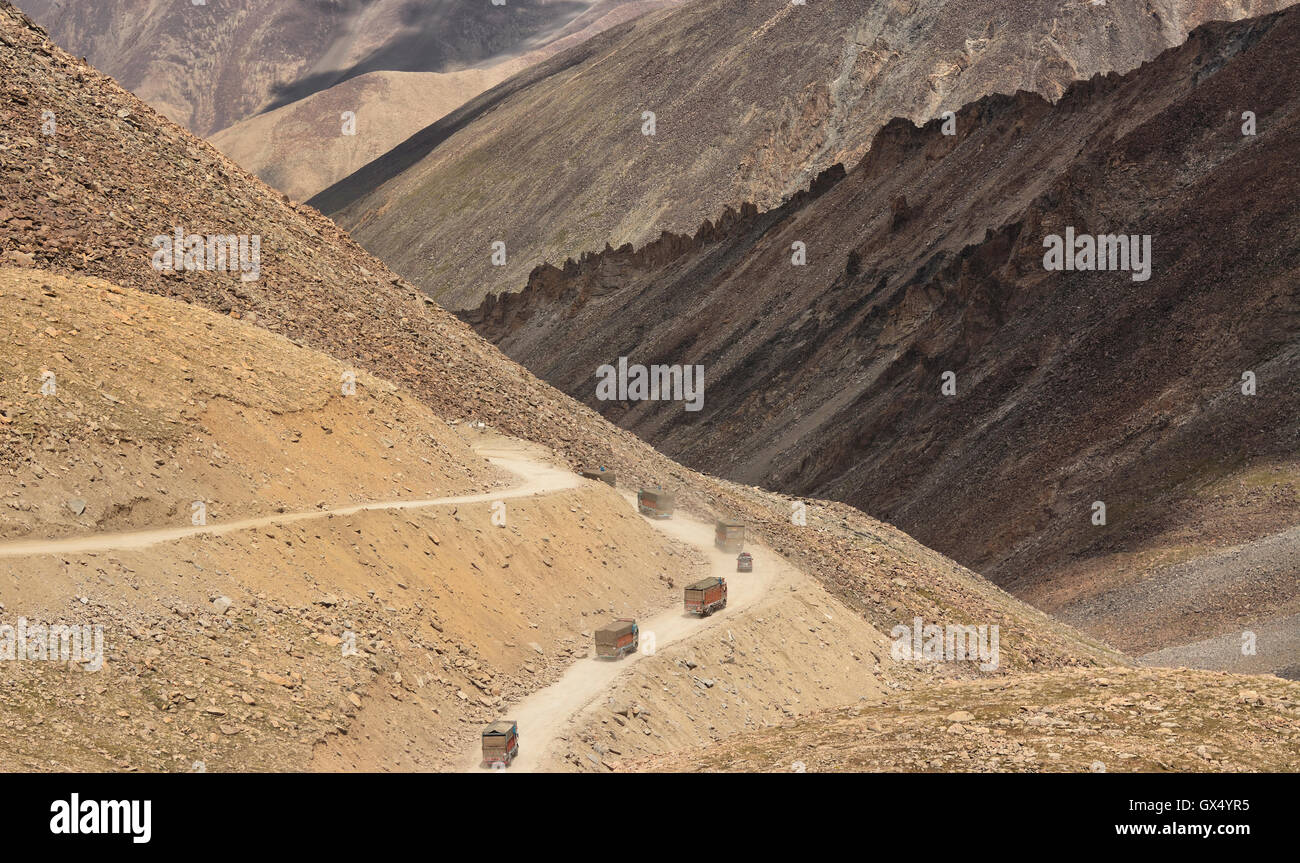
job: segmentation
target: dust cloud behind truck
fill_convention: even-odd
[[[743,550],[746,534],[744,523],[722,520],[718,520],[715,524],[715,547],[729,553],[738,553]]]

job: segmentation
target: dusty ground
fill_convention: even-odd
[[[207,519],[215,523],[282,509],[326,508],[361,500],[383,500],[483,491],[508,480],[471,451],[455,432],[387,383],[238,320],[194,312],[180,304],[94,280],[70,280],[48,273],[0,267],[0,301],[10,310],[0,322],[0,362],[8,371],[0,380],[0,442],[6,482],[0,489],[0,538],[190,525],[195,501],[204,501]],[[355,396],[342,396],[346,373],[355,374]],[[53,375],[51,396],[41,395],[46,373]]]
[[[122,393],[112,418],[94,420],[105,434],[130,438],[145,452],[171,444],[172,471],[201,488],[212,451],[257,453],[267,470],[301,451],[250,446],[247,440],[275,440],[274,430],[326,419],[339,427],[308,452],[311,465],[290,461],[330,505],[283,511],[250,493],[239,499],[260,517],[239,521],[214,506],[204,527],[141,507],[129,527],[71,523],[53,506],[31,506],[22,538],[0,542],[0,621],[103,626],[105,666],[93,672],[59,662],[9,662],[0,689],[4,729],[0,764],[9,769],[189,770],[197,760],[213,770],[355,769],[434,769],[465,749],[504,701],[542,686],[589,648],[579,634],[603,614],[648,614],[677,599],[673,578],[694,568],[692,553],[649,528],[612,489],[546,465],[539,451],[476,429],[451,429],[394,387],[361,375],[356,396],[309,399],[315,379],[335,381],[338,364],[273,335],[197,308],[100,283],[5,269],[0,286],[12,312],[5,322],[26,333],[33,322],[66,328],[59,346],[69,371],[55,396],[42,400],[23,387],[7,401],[15,434],[60,435],[67,464],[94,463],[103,441],[80,425],[86,375],[106,392]],[[241,413],[215,421],[197,406],[189,422],[161,424],[158,436],[147,434],[155,392],[201,392],[206,373],[193,372],[191,381],[165,378],[195,344],[208,344],[213,368],[221,368],[222,345],[238,344]],[[37,367],[50,351],[40,334],[6,342],[14,368]],[[6,485],[17,500],[41,501],[50,487],[20,480],[17,468]],[[430,499],[414,494],[456,476],[484,478],[446,489],[465,493]],[[255,480],[232,470],[214,476],[233,490],[258,488]],[[388,485],[381,469],[405,457],[406,484]],[[115,312],[131,319],[111,337],[96,316]],[[392,435],[394,446],[362,451],[355,443]],[[148,460],[138,474],[123,465],[121,487],[155,467]],[[505,505],[506,526],[492,522],[497,501]],[[105,480],[96,493],[109,498],[119,486]],[[343,654],[348,631],[355,635],[356,654]],[[394,495],[355,504],[363,492]],[[183,445],[192,434],[203,442],[193,452]]]
[[[701,749],[628,765],[629,770],[780,772],[915,771],[966,772],[1183,772],[1300,771],[1300,685],[1271,677],[1243,677],[1213,672],[1120,669],[1077,669],[1022,676],[1014,681],[965,681],[919,688],[869,704],[828,712],[774,729],[737,736]]]

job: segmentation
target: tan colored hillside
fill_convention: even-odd
[[[362,75],[279,108],[247,118],[212,135],[210,142],[242,167],[295,200],[306,200],[394,147],[425,126],[523,68],[523,61],[510,61],[487,68],[446,73],[378,71]],[[343,135],[343,112],[352,112],[356,118],[355,135]]]
[[[92,278],[69,278],[34,270],[0,268],[0,293],[18,335],[3,339],[5,368],[51,367],[59,376],[56,393],[42,397],[35,376],[5,380],[5,534],[0,540],[0,620],[103,626],[104,666],[98,672],[53,662],[7,662],[1,689],[0,770],[188,770],[199,760],[210,770],[434,769],[454,759],[501,704],[552,679],[589,646],[576,637],[594,612],[646,613],[678,598],[668,585],[692,553],[660,537],[605,486],[568,475],[552,495],[511,497],[519,478],[472,451],[506,452],[517,445],[442,422],[408,393],[362,372],[352,398],[333,389],[344,365],[244,322]],[[191,524],[191,497],[209,500],[206,527]],[[508,507],[505,528],[493,525],[491,503],[498,496]],[[68,512],[65,498],[84,497],[81,515]],[[355,634],[356,656],[341,651],[347,632]],[[431,498],[453,498],[449,504],[398,506]]]
[[[58,44],[95,64],[161,113],[203,137],[250,117],[294,102],[370,72],[453,72],[491,67],[540,52],[560,50],[660,3],[656,0],[540,0],[521,4],[461,3],[444,0],[378,0],[306,3],[277,0],[224,0],[199,4],[169,0],[24,0],[19,6],[52,33]]]
[[[1074,669],[1023,676],[1012,686],[986,681],[969,681],[919,689],[897,698],[878,700],[785,723],[782,727],[733,736],[708,747],[628,764],[628,770],[687,772],[1146,772],[1294,772],[1300,769],[1300,684],[1269,676],[1247,677],[1205,672],[1108,669],[1101,675]]]

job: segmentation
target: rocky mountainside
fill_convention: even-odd
[[[590,483],[549,495],[509,498],[509,524],[492,527],[490,502],[519,481],[477,454],[486,433],[441,420],[407,391],[357,370],[351,394],[340,391],[350,367],[242,320],[89,276],[0,266],[0,297],[8,311],[0,328],[0,423],[6,445],[0,484],[0,624],[98,626],[100,663],[50,661],[6,655],[0,685],[0,768],[7,770],[191,770],[439,769],[470,747],[476,726],[497,716],[501,706],[553,681],[590,648],[578,635],[592,612],[646,614],[678,599],[671,581],[695,564],[689,551],[661,536],[604,484]],[[452,496],[451,506],[383,506]],[[53,374],[53,390],[41,392],[45,370]]]
[[[0,3],[0,295],[7,308],[0,393],[3,523],[23,540],[0,539],[0,616],[104,624],[108,645],[99,670],[62,662],[18,661],[0,679],[0,767],[13,770],[456,770],[484,722],[557,691],[575,669],[618,668],[589,661],[591,619],[611,614],[656,615],[681,628],[679,580],[731,558],[708,547],[712,525],[684,517],[658,523],[639,517],[619,491],[534,460],[533,468],[559,485],[515,487],[507,525],[489,521],[488,501],[511,492],[482,449],[509,445],[523,457],[616,467],[624,494],[647,480],[675,485],[686,513],[740,517],[750,526],[760,569],[736,580],[736,597],[753,590],[750,607],[729,608],[691,639],[635,661],[636,702],[607,712],[596,695],[555,754],[573,763],[620,770],[620,751],[637,758],[762,729],[860,697],[908,708],[975,676],[1035,727],[1074,719],[1071,693],[1035,685],[1044,669],[1101,687],[1126,674],[1124,657],[995,588],[982,578],[845,504],[806,500],[806,520],[791,518],[793,499],[686,470],[529,374],[359,248],[318,212],[292,203],[62,49],[6,1]],[[1255,747],[1294,741],[1299,727],[1289,692],[1230,676],[1197,694],[1199,708],[1240,720],[1231,728],[1194,729],[1207,760],[1293,770],[1292,751],[1238,756],[1237,729],[1248,729]],[[886,631],[919,616],[931,625],[993,625],[1003,632],[998,666],[981,673],[973,663],[892,661]],[[215,528],[172,528],[186,497],[214,487]],[[228,258],[207,257],[230,235],[260,252],[234,272]],[[215,264],[190,270],[160,253],[179,226],[185,251]],[[1151,670],[1149,691],[1187,688],[1175,674]],[[1110,707],[1137,713],[1130,686]],[[914,750],[900,734],[896,763],[906,765]],[[477,491],[477,495],[420,501],[416,495]],[[1035,769],[1023,751],[1008,769]],[[1181,738],[1166,756],[1184,766]],[[503,438],[484,423],[544,446]],[[1261,706],[1257,716],[1240,715],[1237,703]],[[355,371],[356,393],[336,389]],[[224,524],[231,511],[261,516]]]
[[[800,5],[781,0],[701,0],[616,27],[482,95],[311,201],[341,223],[360,243],[450,309],[472,308],[488,293],[521,290],[532,268],[622,243],[645,244],[663,231],[687,232],[745,201],[770,209],[836,162],[851,166],[861,158],[875,133],[895,115],[921,122],[990,94],[1027,90],[1057,99],[1071,81],[1111,70],[1125,71],[1186,38],[1187,32],[1205,20],[1261,14],[1287,5],[1286,0],[1115,0],[1101,5],[1073,0],[997,0],[975,3],[940,0],[872,0]],[[493,243],[505,244],[505,263],[493,263]]]
[[[805,526],[792,524],[792,498],[722,481],[682,467],[527,372],[392,272],[311,207],[294,204],[61,48],[9,3],[0,1],[0,146],[5,157],[0,164],[0,260],[81,276],[100,277],[122,287],[170,297],[250,322],[405,387],[441,418],[483,421],[500,431],[546,446],[571,466],[614,465],[629,488],[648,481],[678,488],[681,507],[743,519],[755,534],[819,580],[831,594],[884,633],[902,621],[995,622],[1018,633],[1002,650],[1002,668],[1118,661],[1114,651],[1047,617],[903,534],[843,504],[809,501]],[[178,225],[191,234],[260,236],[260,272],[255,281],[224,271],[156,269],[151,238],[172,233]],[[6,458],[23,457],[31,443],[19,434],[3,436]],[[53,135],[46,135],[41,110],[52,110],[58,120]]]
[[[1300,180],[1292,154],[1300,148],[1300,103],[1294,64],[1300,9],[1245,21],[1203,25],[1185,43],[1129,74],[1098,76],[1071,86],[1055,106],[1034,93],[987,97],[957,111],[951,136],[938,119],[919,127],[904,119],[890,122],[855,169],[826,171],[808,192],[771,211],[748,205],[698,229],[536,270],[523,294],[492,297],[465,317],[515,359],[684,463],[785,492],[837,498],[893,523],[1038,605],[1139,654],[1247,628],[1296,612],[1294,527],[1300,520],[1300,391],[1300,294],[1297,290]],[[708,375],[703,411],[687,412],[679,402],[597,401],[595,370],[623,355],[641,363],[700,363]],[[1150,236],[1149,272],[1046,271],[1046,239],[1068,233]],[[1295,666],[1294,644],[1278,660],[1276,667]],[[806,246],[807,265],[793,265],[796,243]]]

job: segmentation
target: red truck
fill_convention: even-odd
[[[482,748],[483,758],[482,765],[486,767],[509,767],[518,754],[519,748],[516,720],[498,720],[485,727],[482,733]]]
[[[639,626],[633,618],[617,618],[615,621],[595,631],[594,637],[597,657],[619,659],[628,653],[633,653],[637,650],[639,639]]]
[[[737,559],[737,572],[753,572],[753,559],[751,554],[747,552],[742,552]]]
[[[719,577],[710,577],[689,585],[685,589],[685,608],[688,613],[694,613],[702,616],[707,616],[717,610],[725,607],[727,603],[727,588],[726,579]]]

